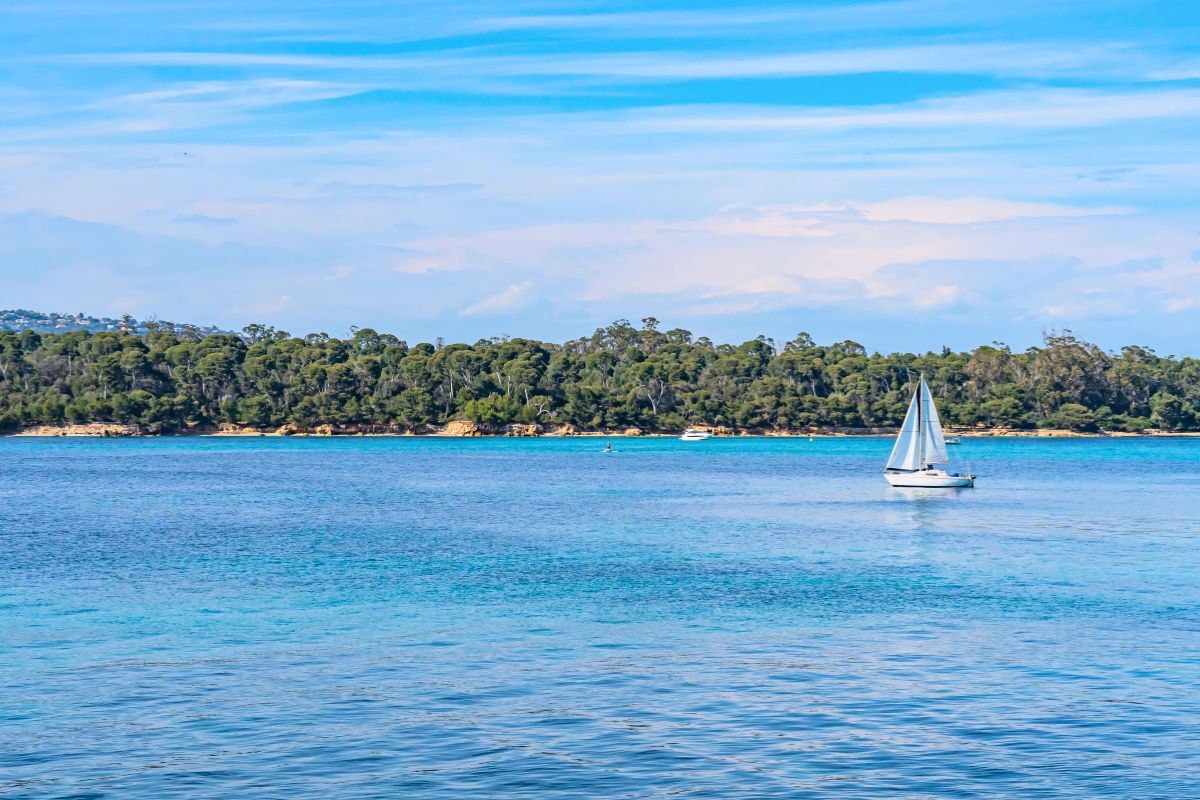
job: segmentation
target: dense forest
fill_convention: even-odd
[[[1054,427],[1085,431],[1196,430],[1200,425],[1200,359],[1163,357],[1144,347],[1128,346],[1115,355],[1066,333],[1046,335],[1043,346],[1016,353],[998,343],[965,352],[871,354],[852,340],[823,345],[804,334],[781,344],[763,336],[738,345],[715,343],[681,329],[661,331],[657,320],[648,317],[639,328],[622,319],[586,337],[559,344],[516,338],[484,339],[473,344],[407,343],[392,335],[361,328],[344,340],[317,333],[298,338],[264,325],[250,325],[240,334],[201,335],[196,329],[152,324],[147,332],[0,332],[0,428],[9,431],[30,425],[103,421],[143,425],[151,432],[169,432],[226,422],[266,428],[283,424],[388,427],[421,430],[460,418],[494,426],[515,422],[670,431],[701,423],[751,430],[891,427],[900,424],[917,374],[926,374],[948,424],[959,426]]]

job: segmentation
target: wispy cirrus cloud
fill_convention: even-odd
[[[665,9],[608,11],[585,7],[569,13],[536,13],[486,17],[473,23],[476,30],[543,30],[604,33],[633,31],[635,35],[682,35],[765,27],[790,31],[797,27],[824,32],[903,29],[912,30],[928,26],[943,30],[950,26],[993,25],[1052,14],[1071,15],[1071,3],[1062,3],[1052,8],[1025,2],[994,4],[963,3],[950,0],[912,0],[860,2],[826,5],[745,5],[734,8],[706,8],[700,5],[687,9]]]
[[[117,95],[92,102],[89,107],[98,109],[131,107],[136,108],[172,106],[185,106],[195,103],[217,104],[229,108],[252,108],[307,100],[341,96],[356,91],[361,87],[309,80],[267,79],[236,80],[174,83],[154,90]]]
[[[619,122],[622,126],[657,132],[773,132],[866,129],[917,129],[940,128],[960,131],[971,127],[1048,128],[1070,129],[1154,119],[1193,118],[1200,115],[1200,89],[1156,89],[1134,91],[1039,89],[1023,91],[984,92],[881,107],[796,109],[783,107],[741,106],[720,107],[696,106],[640,110]]]
[[[15,121],[7,133],[13,139],[51,139],[130,135],[176,130],[211,128],[236,122],[264,109],[345,97],[361,91],[361,87],[313,80],[262,79],[174,83],[151,91],[129,93],[96,99],[76,107],[68,120],[63,120],[61,114],[49,116],[45,107],[28,117]]]
[[[949,41],[912,46],[890,46],[819,49],[788,48],[775,53],[749,53],[717,47],[707,51],[680,53],[636,50],[596,54],[546,54],[500,55],[476,47],[429,54],[382,55],[179,51],[68,53],[27,57],[30,62],[85,66],[279,68],[319,72],[390,73],[395,84],[454,82],[464,78],[581,77],[619,82],[852,75],[886,72],[942,74],[962,74],[968,61],[971,73],[1030,77],[1034,76],[1144,72],[1161,69],[1161,61],[1125,43],[1085,44],[1056,41],[1025,44],[962,42]]]

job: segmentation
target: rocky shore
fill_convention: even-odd
[[[153,435],[145,431],[141,426],[112,423],[87,423],[83,424],[43,425],[29,427],[10,435],[24,437],[127,437]]]
[[[267,428],[224,423],[214,426],[197,426],[180,431],[160,432],[143,426],[114,423],[94,423],[32,426],[10,435],[21,437],[142,437],[166,435],[180,436],[252,437],[275,436],[289,437],[360,436],[510,437],[677,437],[679,432],[646,431],[636,427],[608,430],[584,430],[570,424],[523,424],[490,425],[466,420],[453,420],[445,425],[414,430],[400,426],[376,425],[322,425],[306,427],[292,423]],[[1112,432],[1087,433],[1061,429],[945,428],[946,435],[967,438],[1018,437],[1091,438],[1107,437],[1120,438],[1143,436],[1200,436],[1200,433],[1179,433],[1151,430],[1142,433]],[[893,428],[734,429],[725,426],[695,425],[717,437],[828,437],[893,436],[898,432]]]

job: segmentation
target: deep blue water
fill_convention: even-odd
[[[616,453],[602,454],[600,440],[274,439],[0,440],[0,796],[148,798],[1001,798],[1200,798],[1200,440],[969,440],[955,451],[983,476],[975,490],[897,490],[881,479],[890,440],[615,440]]]

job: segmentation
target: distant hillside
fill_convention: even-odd
[[[94,317],[82,313],[68,314],[37,312],[24,309],[0,310],[0,330],[24,331],[28,329],[40,333],[63,333],[80,330],[86,330],[91,332],[122,331],[145,333],[153,327],[163,328],[190,329],[200,336],[230,332],[214,326],[190,325],[157,321],[140,321],[128,316],[118,319]]]

